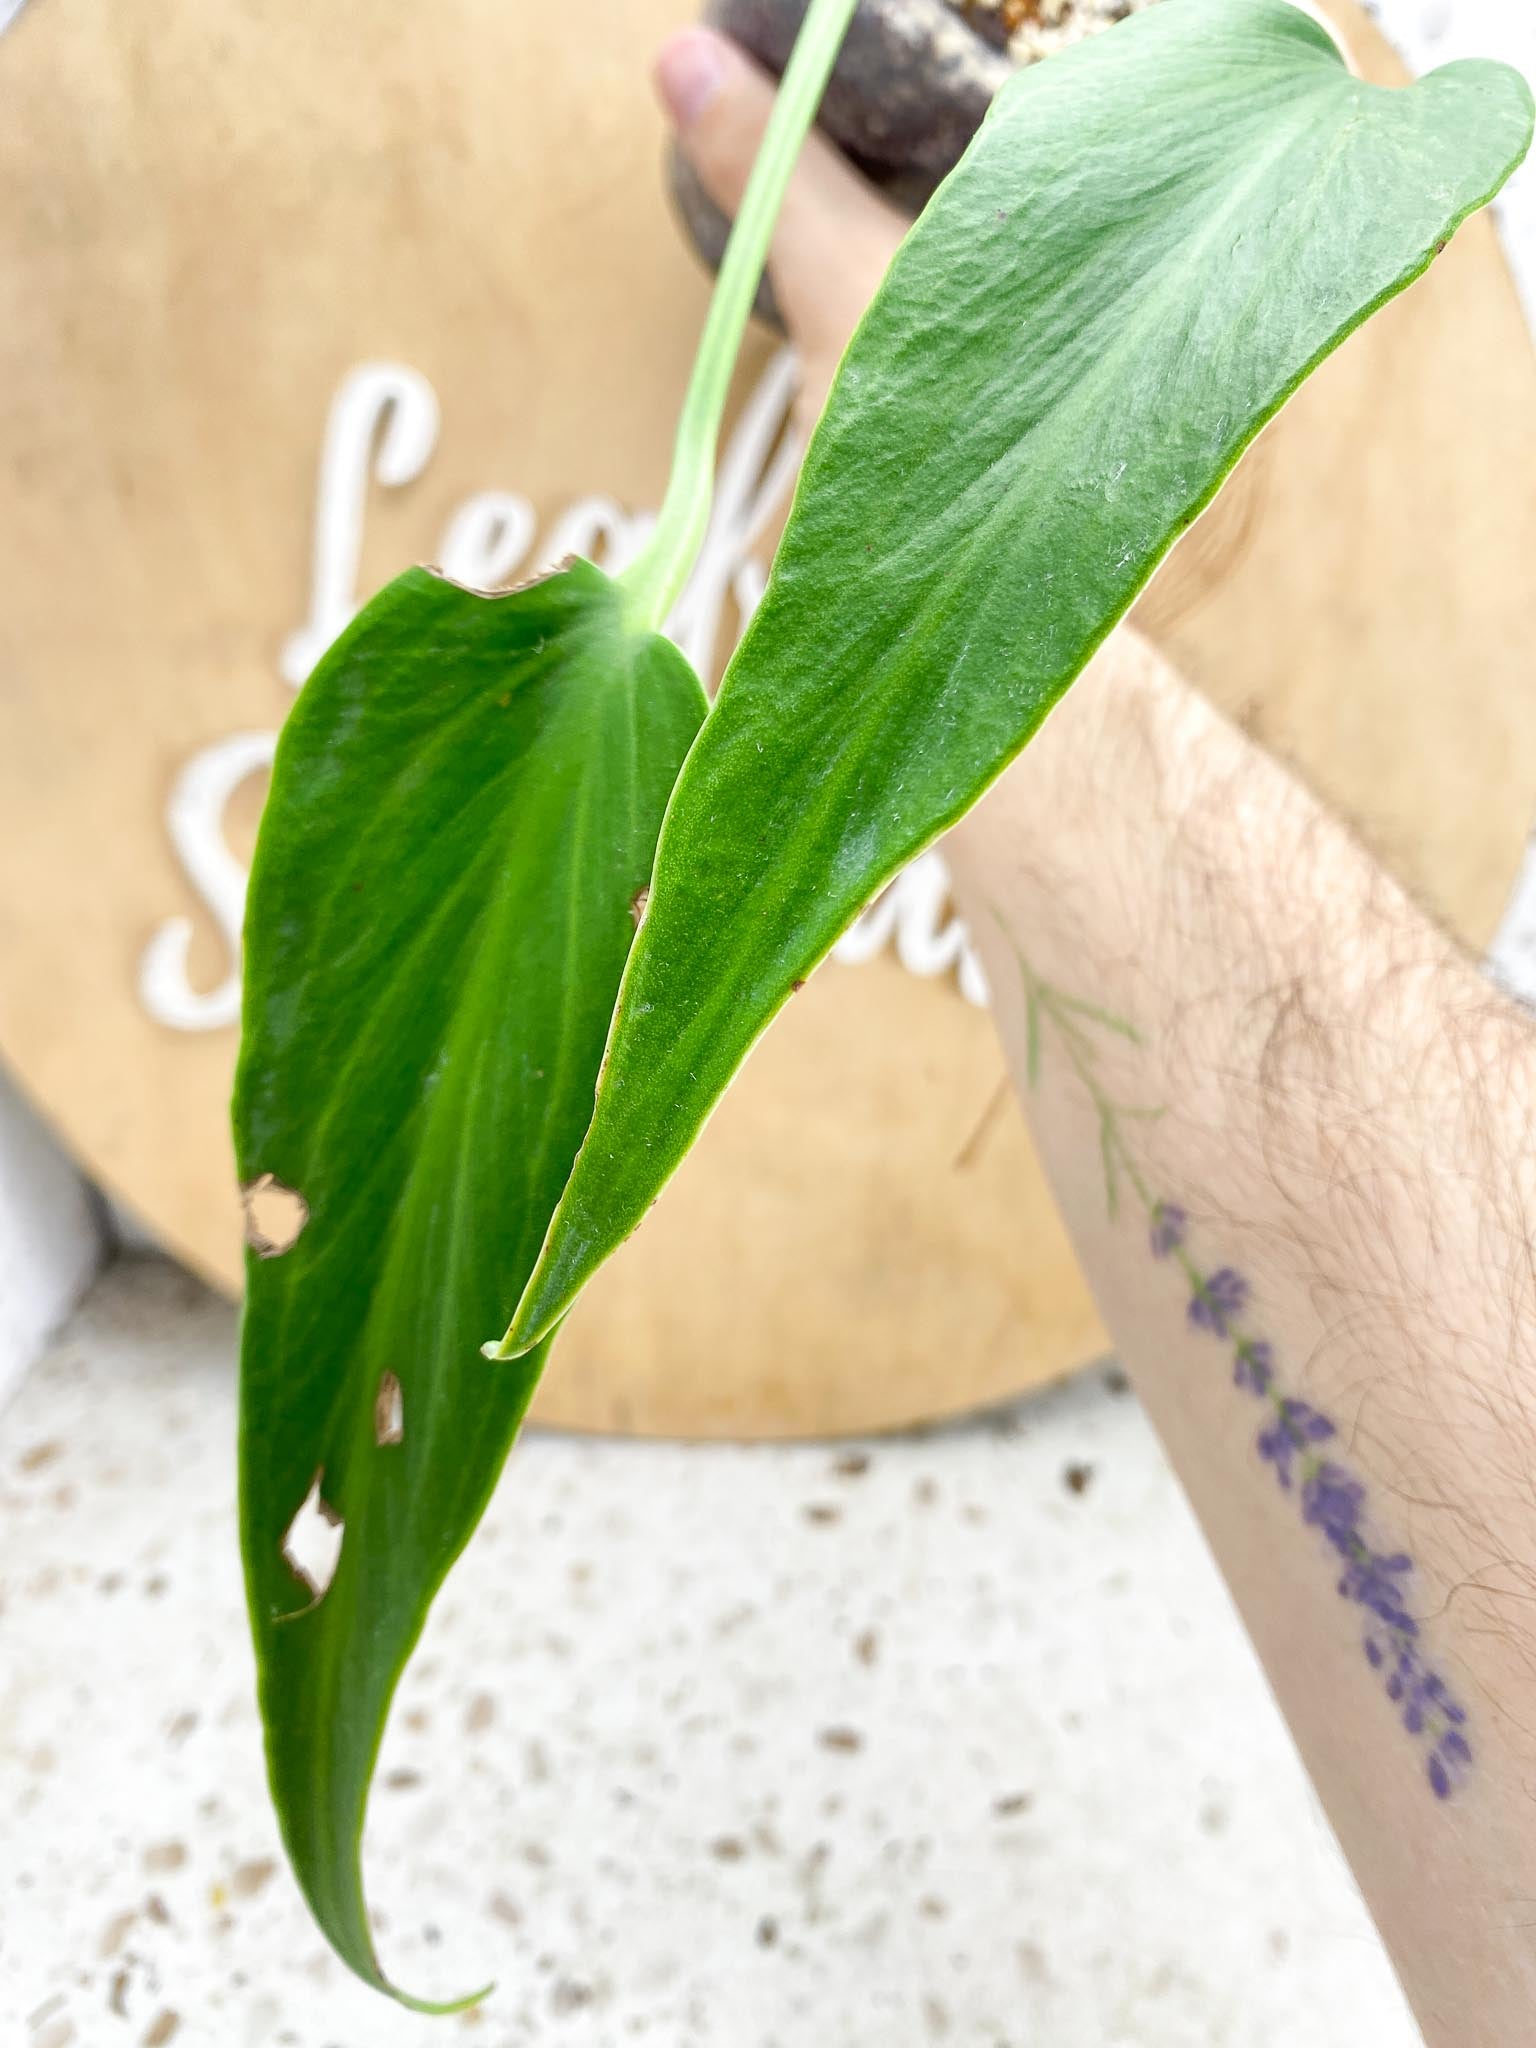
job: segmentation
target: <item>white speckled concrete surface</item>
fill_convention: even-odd
[[[501,1988],[478,2015],[444,2024],[398,2012],[354,1985],[324,1951],[283,1866],[262,1782],[231,1505],[234,1317],[168,1265],[119,1265],[21,1391],[0,1426],[0,1525],[6,1530],[0,1683],[0,2043],[39,2048],[145,2043],[260,2048],[390,2048],[432,2040],[715,2048],[889,2048],[947,2042],[978,2048],[1407,2048],[1417,2039],[1201,1541],[1133,1397],[1106,1373],[968,1427],[858,1447],[686,1448],[529,1437],[409,1670],[380,1771],[369,1855],[386,1959],[413,1990],[451,1995],[495,1974]]]
[[[496,1974],[495,1998],[454,2022],[411,2017],[360,1990],[325,1952],[283,1868],[262,1777],[233,1524],[233,1317],[168,1265],[118,1266],[0,1417],[0,2048],[417,2048],[432,2042],[742,2048],[1410,2048],[1418,2040],[1195,1527],[1134,1400],[1105,1373],[975,1425],[857,1448],[680,1448],[530,1437],[427,1631],[387,1741],[369,1836],[385,1958],[412,1989],[449,1994]],[[1478,49],[1536,69],[1531,0],[1382,0],[1377,12],[1417,65]],[[1518,272],[1536,310],[1536,171],[1526,170],[1503,209]]]

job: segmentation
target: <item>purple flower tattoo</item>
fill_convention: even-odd
[[[1226,1338],[1234,1321],[1241,1315],[1248,1302],[1249,1290],[1247,1281],[1234,1269],[1223,1266],[1207,1278],[1196,1275],[1187,1315],[1192,1326],[1209,1331],[1221,1338]]]
[[[1306,1522],[1319,1528],[1334,1547],[1347,1555],[1357,1533],[1365,1502],[1365,1486],[1342,1465],[1330,1459],[1317,1463],[1303,1485],[1301,1493],[1303,1515]]]
[[[1241,1339],[1235,1345],[1233,1380],[1238,1387],[1262,1396],[1269,1393],[1274,1381],[1274,1369],[1272,1347],[1267,1341]]]
[[[1367,1614],[1362,1644],[1367,1663],[1377,1672],[1407,1734],[1421,1744],[1427,1780],[1436,1798],[1447,1800],[1465,1779],[1473,1760],[1464,1730],[1467,1713],[1425,1657],[1410,1602],[1414,1567],[1407,1553],[1380,1549],[1369,1531],[1367,1486],[1338,1456],[1323,1449],[1338,1437],[1334,1422],[1311,1404],[1278,1390],[1272,1344],[1236,1327],[1251,1298],[1247,1283],[1228,1267],[1203,1280],[1195,1271],[1189,1321],[1232,1345],[1234,1383],[1263,1401],[1268,1412],[1254,1442],[1260,1461],[1271,1467],[1282,1490],[1297,1496],[1304,1523],[1316,1529],[1341,1562],[1337,1593]]]
[[[1427,1657],[1412,1606],[1414,1567],[1408,1554],[1381,1546],[1372,1531],[1367,1487],[1338,1454],[1336,1425],[1313,1405],[1282,1391],[1271,1341],[1244,1327],[1253,1294],[1246,1276],[1228,1265],[1206,1274],[1188,1250],[1191,1220],[1186,1208],[1155,1196],[1127,1143],[1124,1126],[1147,1112],[1117,1104],[1106,1092],[1095,1069],[1096,1047],[1084,1027],[1084,1018],[1132,1039],[1127,1027],[1058,993],[1022,963],[1035,1016],[1056,1026],[1064,1048],[1097,1109],[1112,1215],[1119,1182],[1131,1187],[1145,1211],[1151,1258],[1178,1264],[1188,1286],[1187,1321],[1230,1348],[1233,1384],[1263,1403],[1265,1414],[1255,1440],[1256,1453],[1339,1562],[1337,1592],[1366,1616],[1361,1648],[1407,1734],[1420,1745],[1426,1777],[1436,1799],[1449,1799],[1465,1780],[1473,1763],[1465,1709]]]
[[[1154,1205],[1150,1219],[1149,1242],[1153,1258],[1162,1259],[1183,1246],[1188,1217],[1184,1209],[1176,1205],[1159,1202]]]
[[[1304,1453],[1309,1445],[1324,1441],[1335,1435],[1334,1427],[1328,1419],[1304,1402],[1275,1396],[1265,1389],[1274,1406],[1274,1420],[1261,1431],[1255,1443],[1260,1459],[1273,1465],[1282,1490],[1290,1491],[1293,1483],[1293,1469],[1299,1453]],[[1309,1477],[1303,1491],[1313,1483]]]

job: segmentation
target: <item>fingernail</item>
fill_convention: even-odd
[[[682,131],[688,130],[702,115],[716,97],[726,77],[726,62],[719,38],[704,29],[690,29],[672,38],[661,51],[656,67],[659,90],[673,123]]]

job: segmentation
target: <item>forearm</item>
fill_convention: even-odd
[[[1529,1028],[1298,784],[1128,637],[1121,635],[950,846],[963,905],[988,969],[996,1015],[1047,1165],[1100,1304],[1225,1569],[1289,1719],[1435,2048],[1521,2040],[1536,2007],[1536,1624],[1536,1388],[1530,1381],[1536,1191],[1527,1141],[1536,1059]]]

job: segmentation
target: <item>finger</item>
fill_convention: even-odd
[[[907,225],[818,131],[808,136],[781,212],[770,261],[776,297],[811,374],[830,374]],[[685,151],[712,199],[730,217],[737,211],[774,103],[775,82],[729,40],[707,29],[690,29],[672,38],[661,51],[656,67],[658,90]]]
[[[662,100],[713,200],[732,217],[739,206],[775,100],[776,82],[728,38],[707,28],[694,28],[673,36],[659,53],[655,75]],[[796,177],[815,183],[821,197],[835,200],[862,183],[825,137],[815,130],[808,136]]]

